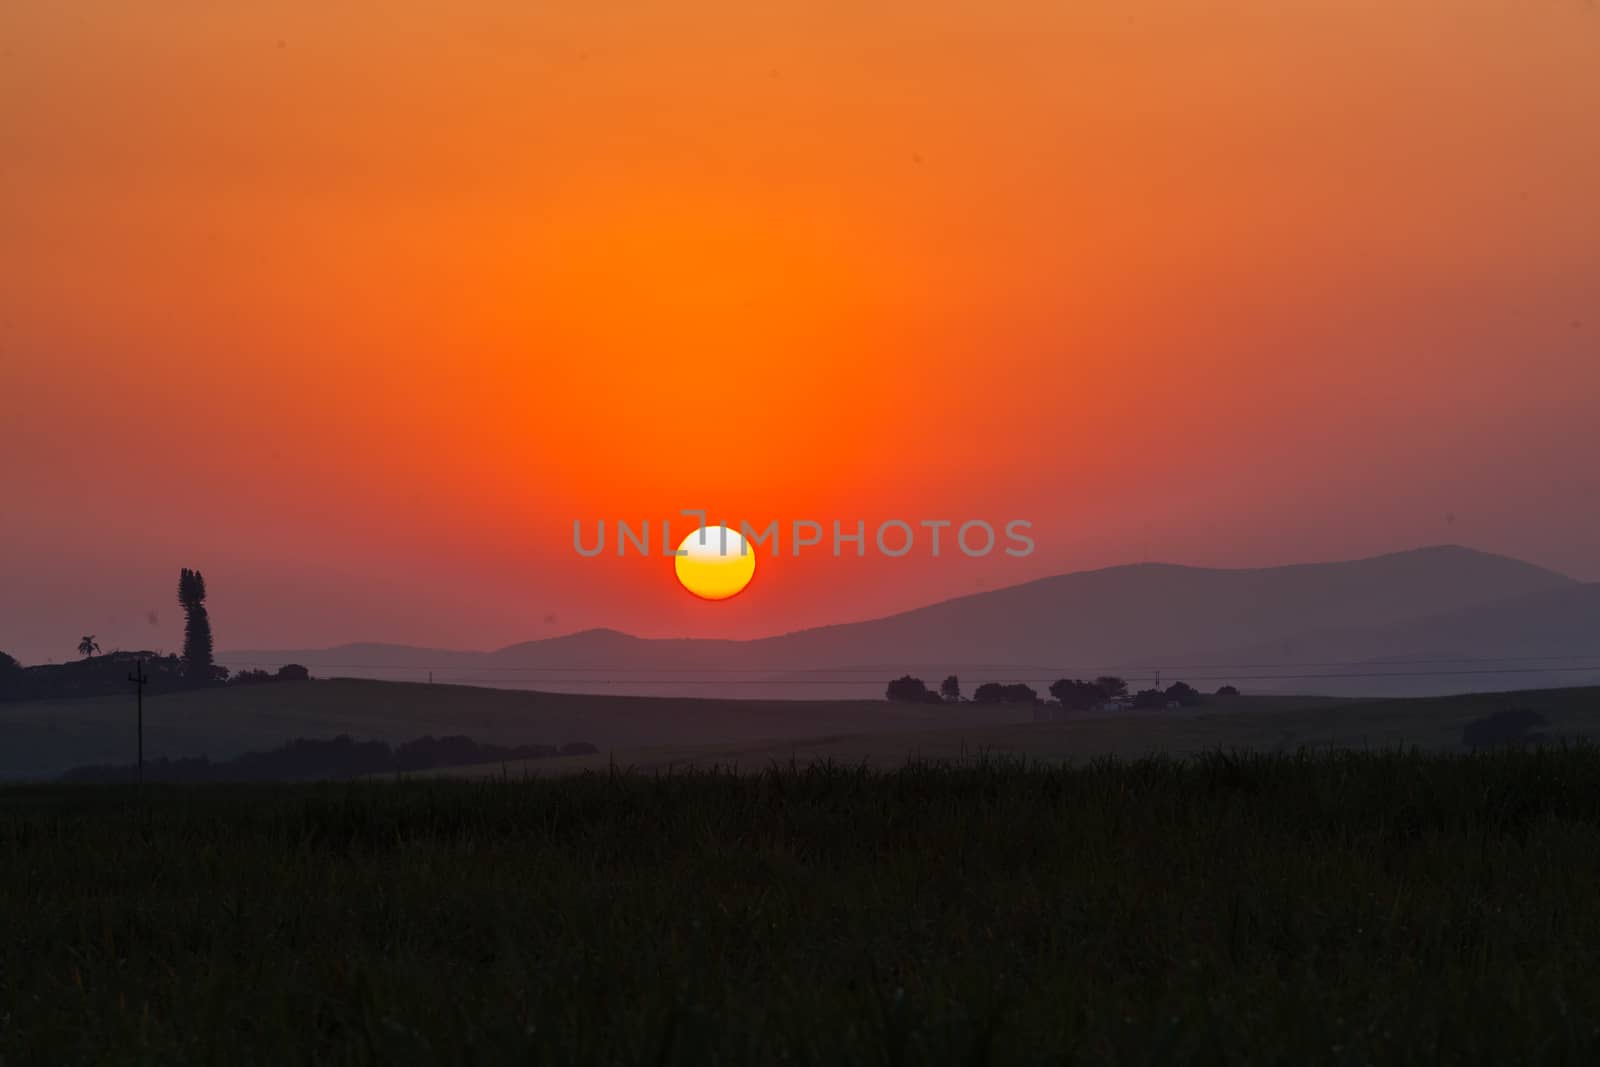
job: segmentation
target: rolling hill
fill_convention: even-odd
[[[1300,633],[1223,654],[1222,662],[1267,665],[1267,673],[1292,670],[1302,673],[1295,680],[1305,687],[1327,694],[1418,695],[1549,686],[1600,685],[1600,584],[1575,583],[1382,626],[1336,628]],[[1281,668],[1271,664],[1313,665]]]
[[[359,739],[399,743],[425,736],[465,735],[479,742],[511,745],[591,742],[606,750],[666,745],[764,741],[788,737],[883,732],[1031,720],[1030,708],[975,705],[892,704],[884,700],[773,701],[717,700],[523,692],[477,687],[339,679],[237,686],[167,693],[144,700],[145,756],[227,758],[249,751],[270,749],[298,737],[320,739],[346,734]],[[134,701],[130,695],[0,703],[0,780],[48,778],[81,764],[132,762],[136,742]]]
[[[1593,609],[1597,588],[1516,560],[1455,546],[1440,546],[1351,561],[1253,569],[1216,569],[1145,563],[1067,574],[940,602],[887,617],[750,640],[647,639],[604,628],[477,653],[385,645],[223,653],[218,660],[233,665],[303,663],[322,673],[414,678],[431,669],[443,678],[480,684],[582,691],[758,696],[876,696],[893,673],[957,671],[970,681],[1007,677],[1037,683],[1064,674],[1114,670],[1136,678],[1161,664],[1266,666],[1424,655],[1466,660],[1600,650],[1600,619]],[[1391,693],[1398,682],[1356,677],[1364,672],[1345,668],[1336,683],[1341,692]],[[1287,678],[1251,679],[1256,688],[1318,689]],[[1437,692],[1464,688],[1433,674]],[[1573,684],[1571,675],[1540,679],[1530,684]],[[1406,682],[1403,691],[1427,691],[1428,682]]]
[[[650,747],[491,765],[475,765],[420,772],[425,775],[474,778],[560,775],[615,767],[638,773],[660,773],[717,767],[755,773],[775,764],[825,762],[893,769],[913,760],[956,762],[991,756],[1043,761],[1085,761],[1103,758],[1139,758],[1158,754],[1183,758],[1213,751],[1294,752],[1299,750],[1419,748],[1426,751],[1465,752],[1462,730],[1471,721],[1510,708],[1534,709],[1548,721],[1548,733],[1562,742],[1600,743],[1600,687],[1373,700],[1245,697],[1227,704],[1194,710],[1083,716],[1059,722],[1002,722],[867,734],[860,733],[766,741]]]

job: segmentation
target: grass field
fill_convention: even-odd
[[[466,735],[479,742],[502,744],[594,743],[603,755],[591,760],[546,760],[510,770],[538,774],[621,764],[645,769],[733,764],[756,769],[796,756],[897,766],[909,757],[950,758],[981,751],[1056,758],[1196,752],[1216,748],[1290,751],[1302,746],[1413,745],[1430,749],[1457,749],[1464,722],[1506,707],[1535,707],[1563,734],[1600,738],[1600,689],[1556,689],[1401,700],[1358,700],[1300,696],[1245,696],[1193,710],[1075,716],[1071,722],[1034,724],[1032,709],[1023,706],[898,704],[885,701],[792,701],[578,695],[348,679],[334,679],[175,693],[149,699],[145,708],[145,754],[150,759],[208,755],[215,760],[276,747],[296,737],[325,738],[342,734],[399,744],[425,735]],[[132,697],[0,703],[0,780],[46,779],[81,764],[132,762],[135,745]]]
[[[341,734],[399,744],[425,735],[466,735],[479,742],[506,744],[560,744],[586,740],[608,750],[679,744],[734,742],[860,732],[879,733],[1030,719],[1029,709],[970,705],[938,706],[867,701],[708,700],[703,698],[639,697],[545,693],[463,686],[346,679],[334,679],[177,692],[145,700],[145,752],[148,757],[230,757],[245,751],[271,749],[296,737],[327,738]],[[132,762],[135,749],[135,712],[132,692],[124,697],[0,703],[0,780],[49,778],[79,764]]]
[[[416,781],[271,787],[118,788],[27,786],[0,789],[0,1055],[6,1063],[1113,1063],[1600,1063],[1600,750],[1571,748],[1470,756],[1385,753],[1219,757],[1068,767],[988,761],[887,771],[821,766],[756,774],[588,775],[506,782]]]
[[[615,768],[651,772],[688,768],[758,770],[774,765],[821,760],[894,769],[910,760],[951,761],[984,754],[1052,761],[1080,761],[1108,756],[1135,758],[1158,754],[1185,756],[1221,749],[1261,752],[1293,752],[1303,749],[1413,747],[1430,751],[1462,751],[1462,728],[1471,721],[1508,708],[1529,708],[1545,716],[1551,733],[1600,742],[1600,689],[1584,688],[1382,700],[1354,700],[1312,697],[1246,697],[1188,710],[1075,716],[1066,722],[1002,722],[878,732],[856,731],[825,736],[615,749],[597,755],[471,766],[427,773],[469,777],[546,775]]]

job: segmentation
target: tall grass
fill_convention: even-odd
[[[1173,1063],[1598,1063],[1600,1052],[1600,751],[1572,748],[1449,757],[1399,753],[1213,757],[1062,768],[995,761],[884,772],[829,766],[652,777],[618,775],[506,782],[407,781],[284,787],[27,787],[0,792],[0,1057],[19,1063]]]

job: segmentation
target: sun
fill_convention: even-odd
[[[709,600],[724,600],[736,595],[747,587],[756,571],[756,556],[741,533],[719,525],[710,525],[692,532],[677,546],[680,553],[675,560],[676,576],[685,589],[697,596]]]

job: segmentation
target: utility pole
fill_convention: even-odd
[[[128,680],[136,685],[137,703],[137,783],[142,786],[143,747],[142,742],[142,694],[144,686],[149,680],[143,670],[143,661],[141,657],[137,662],[137,672],[128,675]]]

